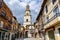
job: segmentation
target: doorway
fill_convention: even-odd
[[[49,40],[55,40],[54,34],[54,30],[49,30],[51,31],[48,31]]]

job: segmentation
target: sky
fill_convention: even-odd
[[[41,8],[41,7],[43,0],[4,0],[8,7],[9,7],[13,14],[17,19],[19,23],[23,24],[25,11],[27,3],[28,4],[29,4],[31,12],[32,18],[32,23],[34,23],[35,22]]]

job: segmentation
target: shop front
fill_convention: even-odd
[[[7,32],[8,35],[6,35],[6,32],[8,31],[0,29],[0,40],[9,40],[9,35]]]
[[[55,27],[51,27],[47,29],[46,32],[46,40],[55,40]]]

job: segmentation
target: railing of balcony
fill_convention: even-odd
[[[44,25],[45,25],[52,21],[59,16],[60,16],[60,13],[56,13],[53,17],[48,20]]]
[[[6,29],[7,30],[11,30],[11,27],[10,26],[6,26],[5,30]]]
[[[5,16],[1,14],[0,15],[1,17],[5,19],[7,19],[6,16],[5,14]]]

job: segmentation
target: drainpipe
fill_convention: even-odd
[[[12,33],[10,31],[10,38],[9,39],[11,40],[12,36]]]
[[[42,17],[41,15],[41,17],[42,29],[44,37],[44,40],[46,40],[45,35],[46,35],[44,27],[44,25],[42,19],[43,21]]]

